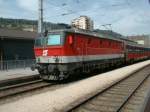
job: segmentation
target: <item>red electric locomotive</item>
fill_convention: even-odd
[[[119,38],[115,38],[102,35],[99,33],[82,30],[74,29],[70,29],[64,30],[66,29],[62,30],[56,30],[49,32],[48,32],[47,36],[44,37],[40,37],[35,40],[35,45],[34,49],[35,53],[36,61],[37,64],[33,67],[37,69],[38,69],[41,78],[47,80],[62,80],[67,78],[70,76],[75,75],[81,72],[89,72],[94,69],[102,68],[102,67],[116,64],[120,63],[124,63],[126,60],[130,60],[132,56],[130,56],[130,48],[128,44],[123,40]],[[141,55],[139,56],[143,56],[145,55]],[[127,48],[125,47],[128,46]],[[144,58],[146,57],[141,57]]]

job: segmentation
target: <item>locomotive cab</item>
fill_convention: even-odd
[[[48,34],[46,37],[42,36],[35,39],[35,47],[41,47],[46,46],[44,47],[49,46],[63,45],[64,40],[64,36],[61,34],[57,34],[53,33],[55,34]]]
[[[40,37],[35,40],[35,45],[34,50],[36,59],[36,63],[37,63],[35,67],[39,71],[40,75],[43,79],[54,80],[60,80],[67,76],[68,68],[68,64],[67,64],[69,60],[66,57],[67,53],[71,51],[70,50],[68,51],[66,50],[70,48],[67,46],[71,46],[73,43],[73,37],[71,35],[67,36],[65,35],[68,35],[64,32],[50,32],[52,33],[48,33],[46,37]]]

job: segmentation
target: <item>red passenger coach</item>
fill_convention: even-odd
[[[34,48],[36,59],[36,63],[37,63],[34,67],[38,69],[41,78],[47,80],[62,80],[85,71],[87,73],[95,69],[103,68],[107,66],[110,66],[123,63],[128,60],[129,61],[136,58],[141,59],[142,59],[146,58],[146,54],[137,54],[137,52],[142,51],[142,53],[144,49],[139,47],[133,47],[123,40],[119,38],[115,38],[110,36],[105,36],[99,33],[89,31],[73,29],[70,29],[66,30],[55,30],[48,33],[46,37],[40,37],[36,39],[35,44],[35,48]]]
[[[150,48],[147,48],[142,45],[138,44],[135,42],[128,40],[124,43],[126,43],[126,61],[131,63],[137,61],[147,59],[150,57]]]

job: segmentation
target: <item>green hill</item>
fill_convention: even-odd
[[[0,19],[0,28],[16,29],[21,30],[30,30],[37,31],[37,23],[39,23],[35,20],[18,19],[1,18]],[[60,29],[69,28],[71,27],[67,24],[62,23],[58,23],[44,22],[44,28],[49,29],[47,30],[54,29]]]

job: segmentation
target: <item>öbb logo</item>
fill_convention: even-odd
[[[43,50],[43,56],[47,56],[48,54],[48,50]]]

